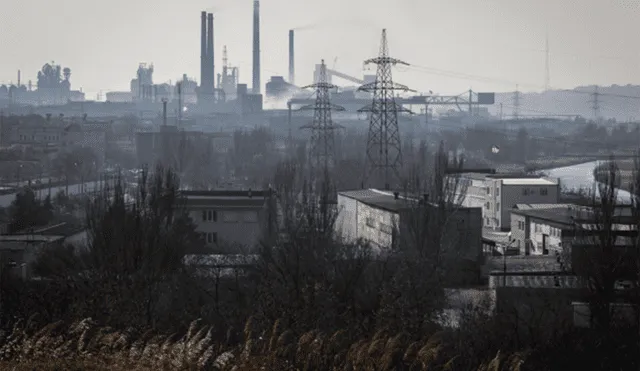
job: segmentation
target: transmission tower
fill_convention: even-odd
[[[398,124],[398,112],[411,112],[396,103],[394,95],[394,90],[409,91],[414,91],[403,85],[394,83],[392,79],[392,66],[399,64],[408,66],[409,64],[400,60],[389,57],[386,29],[382,29],[382,35],[379,56],[365,61],[365,66],[372,63],[377,65],[376,81],[362,86],[357,90],[373,93],[372,104],[359,110],[359,112],[369,112],[369,130],[367,146],[367,164],[365,170],[365,181],[375,173],[375,182],[383,177],[385,189],[389,190],[392,173],[399,181],[402,164],[402,155]]]
[[[320,66],[320,75],[317,82],[303,88],[315,88],[315,104],[304,106],[299,109],[304,110],[314,110],[313,122],[309,125],[302,126],[302,129],[311,129],[310,150],[310,155],[309,157],[312,174],[318,175],[320,171],[325,171],[334,165],[334,148],[335,140],[333,131],[342,127],[333,123],[331,111],[345,111],[344,107],[335,105],[330,102],[330,90],[337,87],[327,82],[327,77],[326,66],[323,59]]]
[[[516,85],[516,89],[513,95],[513,117],[516,121],[517,120],[519,119],[521,100],[521,93],[520,93],[518,85]]]
[[[591,103],[591,107],[593,111],[594,116],[594,120],[596,123],[599,119],[600,115],[600,98],[601,94],[599,92],[599,86],[596,85],[594,89],[594,93],[591,94],[592,100],[588,103]]]

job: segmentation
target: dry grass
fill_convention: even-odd
[[[0,370],[101,370],[131,370],[138,371],[155,370],[283,370],[394,370],[401,364],[410,370],[459,370],[461,358],[450,345],[447,333],[436,333],[420,342],[413,342],[409,334],[403,333],[393,335],[383,331],[377,333],[370,339],[353,341],[344,330],[331,334],[312,331],[297,336],[283,326],[283,321],[276,321],[268,331],[257,331],[250,319],[244,328],[245,340],[240,346],[230,347],[214,341],[212,329],[198,321],[193,322],[186,333],[169,336],[155,334],[151,331],[136,336],[130,331],[119,331],[106,327],[100,327],[89,318],[71,324],[55,323],[40,327],[35,316],[26,321],[17,322],[10,334],[0,337]],[[503,355],[499,353],[476,368],[480,370],[519,370],[526,358],[526,354]]]

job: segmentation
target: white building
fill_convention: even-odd
[[[462,204],[467,207],[481,207],[482,209],[484,227],[503,230],[509,229],[511,225],[511,209],[517,204],[553,204],[558,203],[560,192],[560,185],[558,179],[551,179],[535,176],[513,176],[502,174],[478,174],[466,173],[460,175],[461,181],[466,185],[467,191]]]
[[[415,209],[418,200],[402,197],[398,193],[386,192],[374,189],[366,189],[350,191],[338,192],[337,200],[338,204],[338,219],[336,223],[336,229],[339,235],[347,241],[363,239],[379,249],[384,249],[399,241],[400,235],[408,232],[409,224],[412,219],[411,214]],[[480,208],[459,207],[452,211],[451,217],[445,229],[443,240],[448,242],[450,246],[463,252],[465,258],[475,261],[482,257],[482,217]]]
[[[262,227],[261,220],[264,214],[269,191],[253,191],[180,191],[186,199],[186,208],[197,227],[197,231],[203,234],[207,246],[211,247],[224,246],[240,246],[251,249],[259,243],[261,237]]]

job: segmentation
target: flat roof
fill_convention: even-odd
[[[568,203],[550,204],[546,203],[542,204],[527,204],[521,203],[523,204],[516,204],[514,208],[515,209],[521,210],[544,209],[549,209],[565,207],[567,208],[572,207],[578,207],[577,205]]]
[[[338,196],[347,197],[358,201],[369,206],[385,210],[396,213],[410,208],[418,203],[420,197],[414,196],[406,196],[402,193],[398,191],[398,198],[396,199],[393,191],[383,191],[375,189],[363,189],[361,190],[355,190],[338,192]],[[458,208],[468,210],[477,208],[472,208],[461,206]],[[433,205],[430,202],[429,205]]]
[[[513,214],[527,216],[546,221],[568,225],[572,225],[577,221],[588,222],[589,217],[594,215],[591,207],[580,206],[576,205],[559,205],[554,208],[524,210],[512,209],[511,213]],[[634,223],[634,217],[631,209],[627,207],[617,207],[614,213],[614,223],[627,224]]]
[[[551,186],[556,185],[559,183],[557,181],[553,181],[549,179],[543,178],[510,178],[506,179],[501,179],[503,185],[547,185]]]
[[[398,199],[396,199],[392,191],[382,191],[375,189],[363,189],[361,190],[355,190],[338,192],[338,195],[354,199],[372,207],[383,209],[394,213],[408,208],[411,201],[399,195]]]

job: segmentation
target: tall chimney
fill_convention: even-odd
[[[294,54],[294,30],[289,30],[289,83],[293,85],[295,85],[295,75]]]
[[[215,86],[214,85],[215,76],[214,69],[214,51],[213,28],[213,14],[209,12],[208,16],[207,49],[207,58],[208,58],[206,67],[207,71],[207,92],[212,93]]]
[[[206,84],[207,77],[206,74],[206,67],[208,54],[207,51],[207,14],[204,10],[201,14],[201,67],[200,86],[202,90]]]
[[[261,87],[260,78],[260,27],[259,0],[254,0],[254,8],[253,31],[253,74],[252,89],[254,94],[260,94]]]

